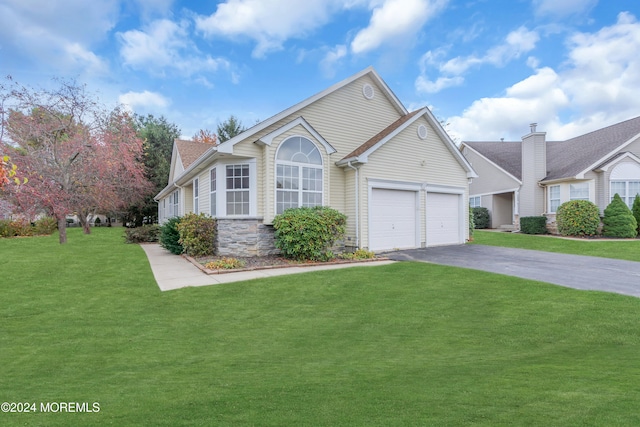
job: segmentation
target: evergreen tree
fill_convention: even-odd
[[[630,209],[617,193],[616,193],[613,199],[604,211],[603,228],[603,235],[609,237],[632,238],[637,236],[637,223],[635,218]]]
[[[639,234],[640,236],[640,194],[636,194],[633,205],[632,210],[633,216],[635,217],[637,224],[637,234]]]
[[[226,121],[222,123],[217,126],[217,134],[219,143],[222,143],[232,138],[246,130],[242,124],[240,120],[233,115],[231,115]]]

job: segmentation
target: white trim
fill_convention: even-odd
[[[614,159],[607,162],[606,162],[596,169],[596,171],[607,171],[618,163],[623,160],[628,159],[634,160],[636,163],[640,164],[640,158],[633,153],[629,152],[625,152],[624,154]]]
[[[427,192],[445,193],[450,194],[460,194],[465,195],[465,188],[463,187],[452,186],[427,184],[425,188]]]
[[[369,188],[373,188],[392,189],[414,191],[419,191],[423,188],[423,184],[421,183],[406,181],[400,181],[383,179],[371,178],[367,178],[367,184]]]
[[[518,191],[519,191],[520,187],[515,187],[515,188],[497,191],[496,192],[476,193],[470,194],[469,198],[470,197],[495,195],[509,193],[514,193]]]
[[[369,178],[367,180],[367,217],[368,231],[367,242],[369,249],[371,245],[371,236],[373,227],[371,214],[372,210],[373,192],[374,189],[381,189],[407,191],[411,191],[415,192],[415,219],[414,247],[420,247],[420,231],[421,227],[420,204],[420,192],[424,186],[420,183]]]
[[[465,212],[467,212],[464,206],[468,205],[468,201],[465,202],[465,192],[464,188],[443,186],[439,185],[426,185],[425,204],[425,246],[430,247],[428,228],[428,220],[429,212],[428,207],[429,193],[434,193],[454,195],[457,196],[458,206],[458,237],[457,244],[464,244],[466,239],[466,217]]]
[[[272,143],[275,138],[299,125],[303,127],[319,142],[323,145],[328,154],[332,154],[336,152],[336,149],[321,136],[301,115],[300,117],[260,138],[257,142],[262,144],[271,146]],[[304,137],[308,139],[305,135]]]
[[[199,177],[195,177],[192,182],[193,204],[193,208],[192,206],[193,213],[198,214],[199,214],[200,210],[199,203],[200,194]]]
[[[217,208],[220,212],[217,216],[217,218],[229,219],[240,218],[257,217],[257,162],[255,158],[247,159],[242,159],[230,158],[218,162],[215,167],[222,166],[222,173],[217,173],[217,192],[219,193],[217,199]],[[227,215],[227,205],[226,166],[235,165],[249,165],[249,215]],[[223,211],[225,215],[220,215]]]

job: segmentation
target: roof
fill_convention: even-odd
[[[472,142],[464,142],[464,145],[468,146],[482,155],[492,162],[499,166],[519,180],[522,180],[522,173],[521,142],[493,142],[476,141]]]
[[[547,141],[546,153],[547,159],[547,175],[543,181],[550,181],[576,177],[595,168],[602,163],[615,157],[624,146],[640,135],[640,116],[592,132],[563,141]],[[522,180],[522,142],[486,142],[476,141],[470,142],[466,141],[462,143],[476,151],[517,178]]]
[[[201,156],[214,145],[206,143],[184,140],[179,140],[175,140],[175,141],[184,169],[186,169]]]

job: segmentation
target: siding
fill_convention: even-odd
[[[498,169],[491,163],[483,157],[477,154],[475,151],[465,148],[463,153],[467,159],[472,165],[479,177],[472,180],[469,191],[471,195],[497,194],[512,190],[520,187],[520,183],[510,175]]]

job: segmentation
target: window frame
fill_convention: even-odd
[[[300,135],[291,135],[283,140],[279,145],[275,153],[274,172],[274,212],[276,216],[289,208],[323,206],[325,198],[325,162],[322,152],[316,143],[308,137]],[[287,149],[287,144],[296,141],[306,141],[314,147],[306,154],[299,151],[294,153],[287,159],[281,159],[282,149]],[[292,160],[300,155],[308,156],[317,153],[319,163],[299,161],[300,160]],[[279,187],[281,181],[285,186],[287,182],[291,183],[292,188]],[[313,202],[308,201],[313,198]]]
[[[574,183],[570,183],[569,186],[569,200],[587,200],[587,201],[591,200],[590,197],[590,187],[589,182],[578,182]],[[574,191],[578,192],[579,191],[584,191],[584,189],[580,190],[577,187],[586,187],[586,193],[587,193],[586,197],[578,197],[575,193],[574,195]],[[575,186],[576,188],[574,189]]]
[[[481,207],[481,196],[471,196],[473,197],[469,197],[469,204],[471,208],[476,207]],[[477,203],[476,201],[477,198]]]
[[[212,167],[209,172],[210,188],[210,215],[213,217],[217,217],[217,167]]]
[[[636,194],[640,194],[640,179],[636,180],[630,179],[611,180],[609,184],[609,191],[610,195],[609,202],[612,201],[616,193],[619,194],[622,199],[629,208],[632,209],[634,201]],[[617,191],[613,191],[613,184],[624,184],[624,195]],[[631,195],[630,192],[630,184],[635,184],[638,188],[635,194]]]
[[[548,187],[548,201],[549,213],[556,213],[558,208],[561,204],[561,188],[560,183],[556,185],[552,185]],[[557,189],[557,197],[554,197],[553,191]],[[554,209],[554,202],[557,203]]]
[[[199,214],[199,177],[195,177],[193,181],[193,211],[195,214]]]
[[[231,217],[246,217],[251,215],[251,186],[251,178],[253,174],[251,166],[249,163],[234,163],[225,165],[225,202],[226,216]],[[230,203],[232,203],[237,207],[238,202],[241,206],[241,213],[235,213],[236,209],[234,207],[234,212],[230,214],[229,211]],[[242,200],[239,201],[235,200],[238,194],[242,194]],[[229,176],[230,167],[234,171],[234,175]],[[241,173],[238,177],[235,172],[239,168]],[[233,188],[229,188],[230,178],[232,183]],[[245,168],[247,172],[246,176],[242,174]],[[233,201],[230,202],[230,195],[233,194]],[[240,187],[236,188],[235,185],[240,182]],[[244,208],[246,204],[246,214]],[[244,199],[246,194],[246,202]]]

